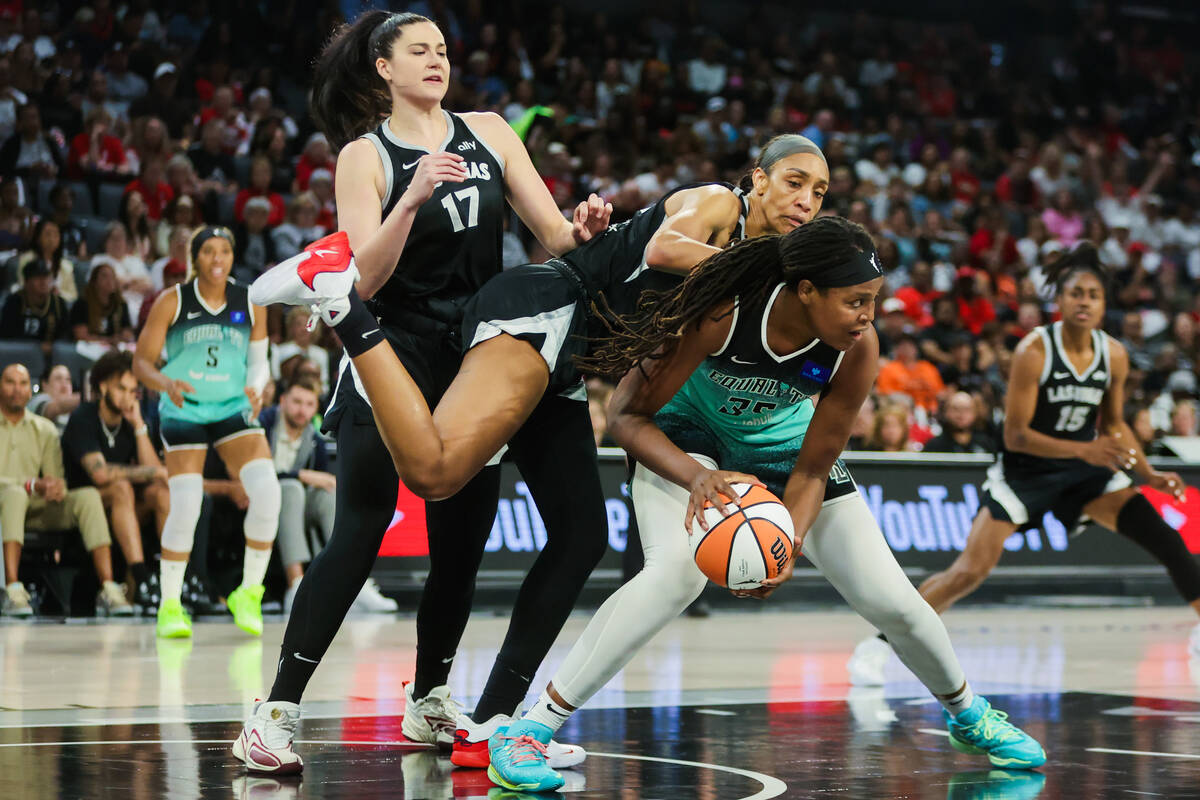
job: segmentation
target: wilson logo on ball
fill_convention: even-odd
[[[759,587],[762,581],[777,576],[791,558],[794,533],[790,514],[777,497],[763,487],[749,484],[733,484],[733,488],[739,497],[725,500],[732,513],[724,518],[719,510],[707,502],[702,510],[709,529],[700,536],[694,536],[694,558],[701,571],[713,582],[730,589],[751,589]]]

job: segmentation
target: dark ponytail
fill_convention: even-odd
[[[576,365],[585,372],[617,379],[646,358],[661,358],[670,354],[689,330],[697,329],[718,304],[736,298],[743,307],[752,307],[763,301],[780,281],[793,290],[806,278],[819,288],[826,286],[821,276],[863,253],[874,254],[873,240],[864,227],[841,217],[826,216],[803,225],[784,235],[767,235],[746,240],[713,255],[695,267],[678,287],[668,292],[643,292],[635,314],[613,317],[599,313],[610,334],[595,341],[586,356],[576,356]]]
[[[1070,279],[1079,272],[1090,272],[1098,278],[1107,298],[1110,287],[1110,277],[1107,267],[1101,263],[1096,245],[1089,240],[1081,240],[1070,250],[1060,254],[1057,259],[1044,267],[1047,285],[1054,286],[1056,295],[1062,293]]]
[[[316,62],[312,86],[311,113],[319,129],[325,133],[335,148],[340,148],[359,136],[373,129],[391,111],[391,96],[386,82],[379,76],[375,65],[376,59],[390,57],[393,45],[405,26],[421,22],[432,22],[427,17],[411,13],[394,14],[384,11],[370,11],[358,17],[353,23],[340,26],[326,44]]]

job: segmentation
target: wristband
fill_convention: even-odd
[[[135,437],[148,434],[148,426],[144,423],[134,431]]]
[[[35,490],[34,487],[36,479],[30,479],[25,482],[25,490],[28,495],[32,496]]]

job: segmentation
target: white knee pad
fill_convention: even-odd
[[[276,536],[281,506],[281,491],[274,464],[270,459],[255,459],[245,464],[240,471],[239,478],[249,498],[244,527],[245,535],[248,540],[259,542],[273,542]]]
[[[173,476],[168,479],[170,499],[169,512],[164,524],[161,543],[164,549],[183,553],[191,551],[196,527],[200,515],[203,498],[203,479],[200,473],[188,473]]]

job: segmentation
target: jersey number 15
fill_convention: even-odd
[[[1086,420],[1090,407],[1086,406],[1076,406],[1068,405],[1061,409],[1060,416],[1055,426],[1055,431],[1076,432],[1082,428]]]

